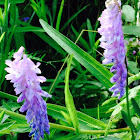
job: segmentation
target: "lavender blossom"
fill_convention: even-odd
[[[109,80],[113,83],[115,83],[115,85],[110,88],[110,92],[111,90],[113,92],[113,96],[116,96],[119,92],[120,94],[119,99],[124,95],[125,91],[126,82],[127,72],[126,67],[124,62],[125,60],[125,56],[126,52],[124,42],[124,38],[122,28],[122,23],[121,16],[122,18],[121,5],[121,1],[119,0],[108,0],[104,3],[106,4],[106,8],[102,13],[101,17],[99,19],[101,26],[98,30],[98,31],[102,36],[100,39],[101,43],[100,46],[105,49],[104,54],[105,59],[103,60],[103,64],[114,63],[110,71],[113,72],[117,71],[116,72],[112,78]]]
[[[46,78],[42,76],[37,76],[37,74],[41,74],[41,72],[39,68],[38,68],[40,65],[39,61],[36,65],[30,60],[32,59],[27,58],[27,56],[28,55],[24,54],[23,55],[24,47],[20,47],[20,49],[14,55],[14,61],[8,60],[6,60],[6,65],[10,66],[4,69],[10,74],[8,74],[6,75],[6,79],[9,80],[11,80],[11,83],[14,83],[14,90],[16,93],[16,95],[20,94],[20,95],[17,100],[18,103],[23,101],[24,99],[25,101],[21,108],[20,109],[21,112],[27,111],[26,116],[27,122],[30,123],[30,126],[32,129],[29,135],[30,136],[34,134],[34,138],[35,140],[39,140],[41,136],[43,139],[44,137],[44,129],[49,135],[49,131],[50,125],[49,127],[49,122],[47,114],[46,102],[43,100],[41,96],[46,97],[52,97],[49,94],[41,89],[40,83],[42,83],[46,81]]]

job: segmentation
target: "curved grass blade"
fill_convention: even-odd
[[[53,0],[52,10],[53,16],[53,23],[56,15],[57,5],[58,0]]]
[[[139,116],[140,119],[140,109],[137,103],[133,97],[131,100],[131,101],[136,114]]]
[[[90,49],[89,45],[88,44],[85,39],[82,38],[82,35],[79,39],[79,40],[87,51],[91,50]],[[79,35],[79,34],[73,26],[71,26],[72,30],[76,37],[77,39]]]
[[[9,0],[9,3],[13,4],[17,4],[22,3],[26,0]],[[0,4],[2,4],[2,6],[5,2],[5,0],[0,0]]]
[[[10,50],[10,46],[14,32],[15,28],[15,26],[14,26],[12,31],[9,36],[5,49],[5,52],[2,54],[1,59],[0,66],[1,64],[0,75],[0,81],[1,79],[0,84],[0,88],[1,86],[1,85],[3,82],[5,77],[6,71],[4,71],[4,69],[6,65],[5,66],[5,61],[8,57],[8,54]]]
[[[92,117],[85,114],[79,111],[77,111],[77,113],[79,121],[85,124],[84,127],[88,125],[91,128],[88,124],[89,124],[100,127],[101,129],[105,129],[106,128],[106,124],[103,122],[99,120],[92,118]],[[58,105],[47,103],[48,116],[49,115],[50,115],[59,119],[62,118],[60,119],[64,119],[64,118],[61,113],[61,111],[65,112],[65,114],[67,110],[66,107],[65,107]],[[15,118],[17,122],[17,118],[18,120],[20,119],[23,121],[21,122],[26,121],[25,116],[20,114],[18,114],[14,112],[7,110],[0,107],[0,111],[1,113],[4,109],[5,112],[5,114],[9,115],[11,118]],[[0,96],[0,97],[13,100],[13,101],[17,101],[17,97],[13,95],[9,95],[8,93],[1,92],[0,93],[1,93]]]
[[[61,3],[60,8],[57,19],[56,26],[56,30],[58,30],[59,31],[61,19],[62,14],[64,5],[64,0],[62,0]]]
[[[99,127],[101,129],[105,129],[107,125],[103,122],[94,118],[93,118],[90,116],[83,113],[79,111],[77,111],[78,121],[79,119],[80,129],[82,128],[82,125],[84,129],[92,129],[90,128],[94,129]],[[65,112],[66,114],[67,110],[66,107],[64,107],[62,106],[49,103],[47,103],[47,105],[48,115],[49,115],[62,120],[64,121],[64,117],[62,116],[61,111]]]
[[[0,37],[0,44],[5,34],[5,31]]]
[[[5,114],[4,109],[0,114],[0,124],[4,116],[4,112]]]
[[[70,68],[72,61],[73,55],[71,55],[68,62],[66,71],[65,76],[65,101],[66,107],[70,116],[70,118],[72,122],[75,129],[75,132],[78,133],[79,131],[79,123],[76,110],[74,103],[73,98],[70,92],[69,87],[69,80]]]
[[[90,72],[107,88],[109,88],[113,85],[110,81],[110,78],[114,75],[111,73],[104,67],[95,59],[92,57],[87,53],[76,45],[70,40],[64,36],[59,32],[57,31],[52,27],[44,21],[41,19],[40,18],[40,22],[42,26],[48,35],[53,39],[66,51],[70,54],[74,54],[74,58]]]
[[[96,54],[95,50],[93,50],[95,42],[94,33],[92,32],[88,32],[89,41],[92,53],[94,57],[95,58],[96,58]],[[87,19],[87,29],[89,30],[93,30],[91,23],[89,19]],[[95,49],[96,49],[96,48],[95,47]]]
[[[8,123],[0,124],[0,132],[7,129],[12,126],[15,122],[6,122]]]
[[[72,16],[69,18],[69,19],[63,26],[60,30],[61,33],[69,24],[72,20],[78,16],[78,14],[79,14],[89,6],[90,5],[88,5],[84,7]]]

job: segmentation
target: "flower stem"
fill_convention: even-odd
[[[11,117],[18,118],[16,119],[21,119],[26,121],[26,120],[24,115],[13,112],[0,107],[0,111],[1,113],[4,109],[5,114],[9,115]],[[66,131],[70,132],[73,131],[74,133],[75,129],[74,128],[66,126],[58,125],[60,124],[49,123],[51,128],[53,128]],[[80,129],[80,132],[78,133],[85,134],[104,134],[105,132],[105,130],[86,130]],[[17,97],[13,95],[8,94],[1,91],[0,92],[0,97],[1,97],[13,100],[14,101],[18,100],[17,99]],[[130,128],[128,127],[125,128],[116,129],[112,129],[107,132],[109,133],[116,133],[130,131],[131,126]],[[131,140],[135,140],[134,138],[134,134],[132,135],[133,139]],[[129,101],[128,103],[128,110],[129,108]],[[131,128],[132,134],[133,132]],[[127,90],[126,90],[127,92],[129,91]],[[127,95],[129,94],[127,93],[126,93]],[[129,115],[130,117],[130,112]]]
[[[127,111],[129,124],[131,130],[132,136],[132,140],[135,140],[134,133],[133,131],[131,119],[129,107],[129,102],[128,89],[128,75],[127,73],[126,84],[126,97],[127,107]],[[127,71],[128,72],[127,62],[125,58],[125,62]]]
[[[0,111],[1,113],[4,109],[5,114],[9,115],[10,117],[15,119],[16,121],[16,119],[19,120],[19,119],[23,121],[21,122],[25,121],[24,125],[27,126],[25,125],[29,126],[29,124],[26,124],[26,119],[24,115],[16,113],[17,112],[13,112],[0,107]],[[75,132],[75,129],[73,127],[65,126],[53,123],[49,123],[51,128],[55,128],[56,129],[65,131],[70,132]],[[79,133],[84,134],[96,134],[94,135],[99,134],[104,134],[105,132],[105,130],[85,130],[81,129],[80,128]],[[126,128],[114,129],[109,130],[108,133],[116,133],[130,131],[130,129],[131,128],[127,127]]]

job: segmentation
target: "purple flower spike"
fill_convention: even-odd
[[[109,89],[113,92],[113,96],[116,96],[119,92],[120,94],[119,99],[123,96],[125,92],[126,82],[127,72],[126,67],[124,61],[125,61],[126,49],[125,51],[124,38],[122,28],[122,23],[121,16],[122,18],[121,5],[121,1],[119,0],[108,0],[104,3],[106,4],[106,8],[102,13],[101,17],[97,20],[99,20],[101,24],[101,26],[98,30],[98,31],[101,35],[100,42],[101,40],[101,42],[100,46],[105,49],[104,54],[105,59],[103,61],[104,64],[113,63],[114,63],[110,71],[112,72],[116,71],[116,72],[112,78],[109,80],[113,83],[115,83],[115,85]]]
[[[34,138],[35,140],[39,140],[41,136],[43,139],[44,137],[44,129],[49,135],[49,131],[50,125],[49,127],[49,122],[47,114],[46,102],[43,100],[41,96],[46,97],[52,97],[49,94],[41,89],[40,83],[41,81],[41,83],[46,81],[46,78],[42,76],[38,76],[36,75],[41,73],[41,72],[39,68],[38,68],[40,64],[39,61],[36,65],[30,60],[32,59],[27,58],[27,56],[28,55],[24,54],[23,55],[24,47],[20,47],[20,49],[14,55],[14,61],[8,60],[6,60],[6,65],[10,66],[4,69],[10,74],[8,74],[6,75],[6,79],[11,81],[11,82],[15,84],[13,85],[15,89],[16,95],[19,94],[21,94],[20,95],[17,100],[17,102],[22,102],[24,99],[25,101],[21,108],[20,109],[21,112],[27,111],[26,116],[27,122],[30,123],[30,126],[32,129],[29,135],[30,136],[34,134]]]

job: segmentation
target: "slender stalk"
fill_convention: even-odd
[[[24,120],[26,121],[25,116],[21,114],[19,114],[15,112],[10,111],[0,107],[0,111],[1,113],[4,109],[5,114],[6,114],[12,117],[19,119]],[[53,128],[66,131],[69,132],[73,131],[74,133],[75,131],[76,130],[72,127],[65,126],[57,124],[51,123],[49,123],[51,128]],[[84,134],[104,134],[106,130],[85,130],[81,129],[80,128],[79,133]],[[130,129],[131,128],[127,127],[126,128],[114,129],[109,130],[108,133],[116,133],[130,131]],[[8,95],[8,94],[5,96],[3,97],[8,98],[12,95]],[[10,98],[15,100],[17,97],[15,96],[12,97],[14,98]],[[28,126],[30,125],[28,124],[27,124]],[[7,93],[3,93],[5,94]],[[0,95],[2,95],[1,93]],[[25,123],[24,125],[26,125]]]
[[[69,54],[68,54],[65,60],[57,74],[57,75],[49,91],[49,94],[51,94],[52,89],[58,77],[64,66],[69,56]],[[44,100],[47,101],[47,98]]]
[[[98,33],[98,31],[90,30],[83,29],[79,35],[76,41],[75,40],[75,45],[77,43],[81,36],[82,36],[83,32],[94,32]],[[101,53],[97,50],[94,48],[93,49],[103,57],[105,57],[101,54],[103,53]]]
[[[127,111],[129,124],[131,130],[132,136],[132,140],[135,140],[134,134],[133,130],[132,125],[130,114],[129,107],[129,102],[128,89],[128,75],[127,73],[126,84],[126,97],[127,107]],[[128,73],[128,69],[126,60],[125,58],[125,62],[127,71]]]
[[[76,44],[81,36],[82,36],[83,32],[87,31],[88,32],[97,32],[98,34],[98,31],[89,30],[83,29],[79,35],[76,41],[75,40],[75,44]]]
[[[51,123],[49,123],[51,128],[53,128],[66,131],[71,132],[71,131],[75,132],[75,129],[72,127],[65,126],[57,124]],[[4,109],[5,114],[9,115],[9,116],[24,120],[26,120],[24,115],[20,114],[7,110],[0,107],[0,111],[1,113]],[[84,134],[104,134],[105,132],[105,130],[85,130],[81,129],[80,131],[79,129],[79,133]],[[126,128],[114,129],[109,130],[109,133],[116,133],[130,131],[130,129],[131,128],[127,127]],[[29,124],[26,125],[29,126]]]

